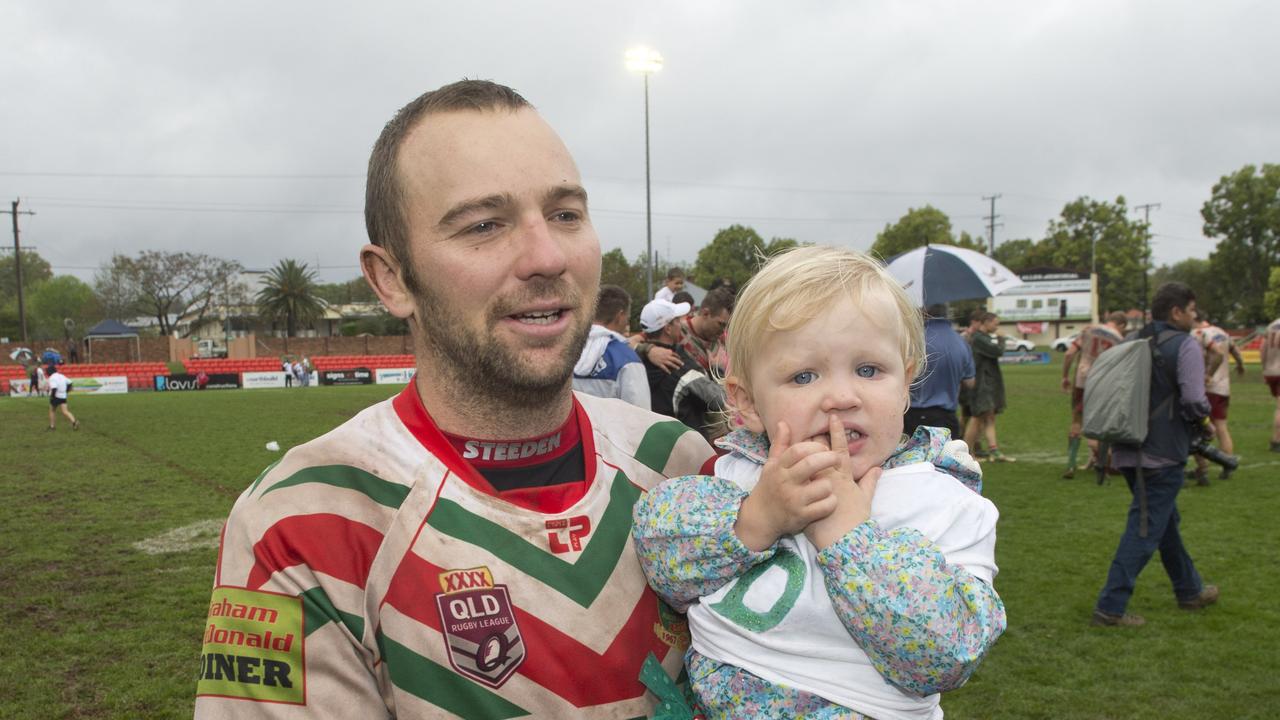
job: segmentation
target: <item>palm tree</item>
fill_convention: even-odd
[[[255,296],[260,313],[274,321],[284,319],[288,338],[294,336],[299,323],[308,324],[322,316],[325,304],[316,294],[316,273],[308,269],[305,263],[301,264],[291,259],[281,261],[267,273],[263,281],[263,287]]]

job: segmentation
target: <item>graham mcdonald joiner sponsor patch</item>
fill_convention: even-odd
[[[197,694],[292,704],[305,704],[304,645],[304,613],[301,597],[234,587],[218,586],[213,591],[204,634]]]

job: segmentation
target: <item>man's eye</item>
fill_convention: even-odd
[[[802,371],[802,372],[795,374],[792,379],[797,385],[808,385],[816,379],[816,374],[810,371]]]
[[[861,377],[866,378],[873,378],[880,370],[874,366],[868,365],[857,367],[856,373]]]
[[[572,223],[580,221],[582,218],[582,214],[576,211],[564,210],[556,213],[552,216],[555,221],[563,223]]]
[[[487,234],[496,230],[498,226],[496,222],[492,221],[483,221],[468,228],[466,232],[470,234]]]

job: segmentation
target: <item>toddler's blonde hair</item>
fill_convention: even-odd
[[[749,392],[753,350],[760,348],[769,333],[794,329],[811,320],[841,297],[857,303],[877,295],[887,298],[895,311],[899,341],[908,386],[922,373],[925,361],[922,317],[896,279],[892,277],[878,261],[863,253],[831,246],[800,246],[772,256],[739,293],[728,329],[729,374]]]

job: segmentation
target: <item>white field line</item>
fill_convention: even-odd
[[[134,549],[150,555],[155,555],[182,552],[195,549],[217,548],[223,523],[223,519],[209,519],[171,530],[154,537],[145,539],[133,544]]]

